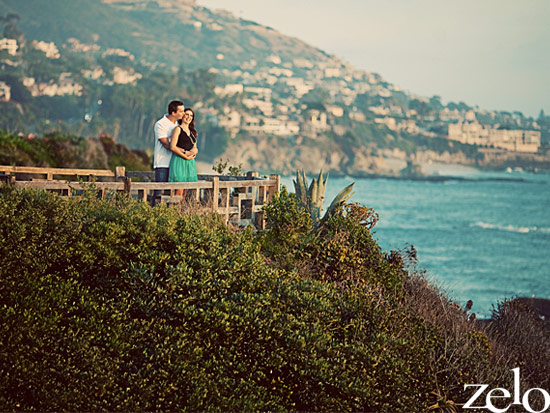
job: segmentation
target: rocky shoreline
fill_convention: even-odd
[[[302,169],[309,173],[317,173],[321,170],[329,172],[333,177],[346,176],[361,178],[381,177],[388,178],[427,179],[440,180],[424,170],[424,166],[433,163],[449,165],[459,165],[484,170],[520,169],[531,172],[550,172],[550,155],[511,152],[487,148],[479,148],[474,158],[460,151],[452,153],[448,151],[438,152],[421,148],[411,155],[400,149],[382,149],[370,146],[348,148],[340,143],[321,137],[316,140],[296,140],[270,136],[251,136],[246,138],[232,140],[220,158],[227,159],[233,165],[242,164],[244,170],[254,170],[264,173],[277,173],[283,175],[293,175],[297,169]]]

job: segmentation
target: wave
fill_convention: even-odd
[[[504,231],[519,233],[541,232],[542,233],[550,233],[550,227],[540,227],[534,226],[528,227],[508,225],[501,225],[491,224],[483,222],[478,222],[469,225],[472,227],[477,227],[485,229],[490,229]]]

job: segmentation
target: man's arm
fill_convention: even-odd
[[[171,151],[171,147],[168,138],[164,137],[165,138],[160,138],[158,139],[161,144],[168,150]]]
[[[160,121],[155,124],[154,131],[155,139],[156,139],[162,144],[164,148],[170,151],[170,142],[168,136],[168,130],[166,126],[161,122]]]

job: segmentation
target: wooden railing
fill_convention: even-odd
[[[26,188],[40,189],[57,192],[65,196],[79,196],[91,182],[101,198],[106,198],[110,193],[121,192],[142,202],[150,202],[155,191],[160,191],[159,203],[175,204],[183,201],[182,197],[174,195],[177,189],[188,189],[187,200],[192,200],[203,208],[221,214],[226,221],[240,226],[253,225],[262,229],[265,225],[263,207],[280,189],[280,176],[276,175],[260,178],[258,172],[248,172],[246,176],[198,175],[198,182],[184,183],[162,183],[154,182],[154,172],[144,172],[126,171],[124,167],[117,167],[115,171],[105,170],[0,166],[0,182]]]

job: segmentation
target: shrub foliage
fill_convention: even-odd
[[[408,272],[399,253],[384,254],[369,232],[376,221],[373,211],[351,204],[315,229],[308,214],[297,206],[295,197],[284,190],[267,208],[268,230],[257,233],[231,230],[217,215],[199,215],[114,197],[106,201],[95,198],[93,188],[83,197],[65,199],[49,193],[1,187],[0,192],[0,331],[0,410],[108,410],[112,411],[175,410],[260,410],[423,411],[433,403],[432,391],[445,400],[464,403],[463,383],[510,384],[505,348],[421,277]],[[524,365],[536,369],[532,352]],[[500,321],[497,331],[502,336],[506,324]],[[522,356],[515,350],[513,362]]]

